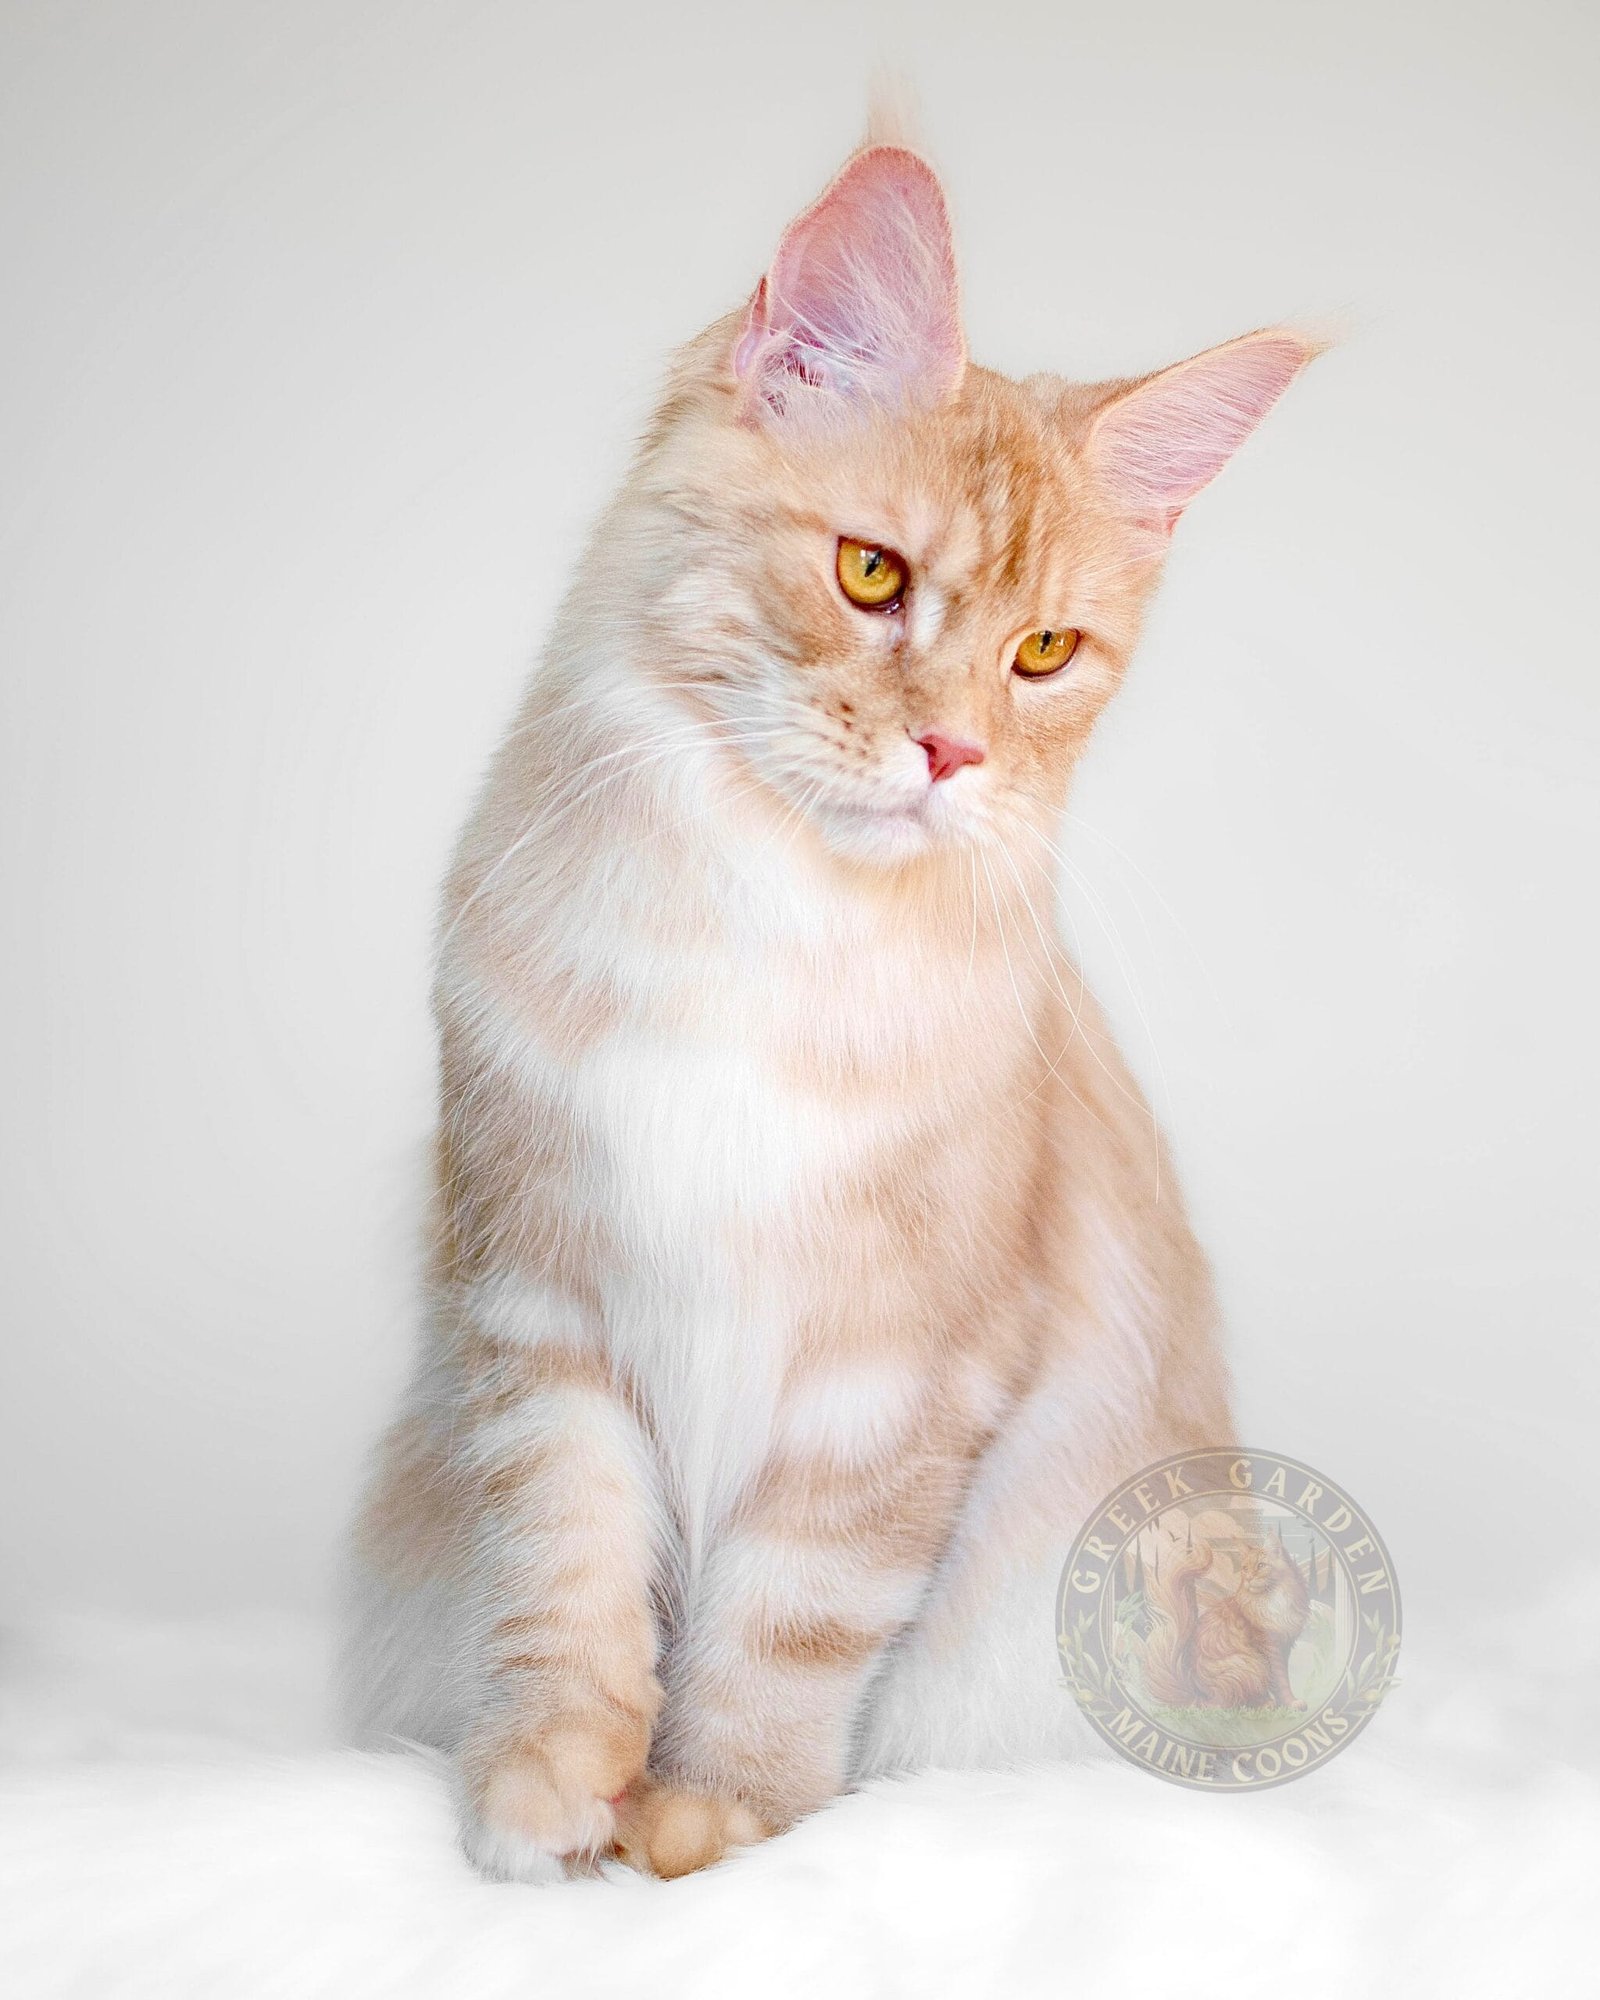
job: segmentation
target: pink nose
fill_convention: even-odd
[[[935,782],[947,779],[964,766],[982,764],[986,753],[982,745],[953,738],[938,732],[930,732],[916,740],[927,754],[931,779]]]

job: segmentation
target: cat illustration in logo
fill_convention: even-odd
[[[1305,1707],[1293,1694],[1287,1669],[1290,1652],[1309,1620],[1308,1578],[1273,1529],[1263,1545],[1247,1547],[1241,1558],[1238,1584],[1230,1594],[1197,1601],[1197,1582],[1211,1569],[1217,1551],[1206,1541],[1178,1550],[1145,1585],[1152,1622],[1143,1650],[1143,1679],[1151,1697],[1169,1706],[1226,1708]]]

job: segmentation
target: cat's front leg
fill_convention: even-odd
[[[1270,1652],[1268,1666],[1270,1692],[1273,1702],[1279,1707],[1300,1710],[1305,1709],[1306,1703],[1294,1696],[1288,1670],[1288,1647],[1274,1646]]]
[[[470,1565],[466,1668],[472,1684],[472,1717],[459,1751],[465,1846],[483,1872],[498,1879],[553,1880],[568,1862],[608,1852],[615,1833],[614,1802],[643,1771],[661,1696],[656,1674],[657,1632],[650,1591],[659,1547],[654,1466],[635,1416],[600,1359],[568,1349],[481,1342],[471,1417],[457,1446],[458,1473],[474,1483],[477,1504]]]
[[[625,1859],[660,1876],[676,1876],[715,1862],[726,1850],[779,1832],[845,1789],[862,1698],[888,1644],[913,1616],[946,1536],[970,1464],[966,1452],[923,1438],[870,1464],[824,1451],[773,1465],[716,1540],[692,1591],[682,1630],[665,1672],[667,1695],[647,1780],[632,1789],[619,1809],[618,1842]]]

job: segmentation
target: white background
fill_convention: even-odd
[[[320,1606],[360,1463],[405,1367],[430,1111],[428,929],[447,848],[594,510],[616,479],[669,347],[745,295],[777,235],[859,136],[869,73],[885,60],[911,78],[954,205],[976,356],[1013,372],[1130,373],[1281,315],[1343,333],[1184,527],[1142,657],[1081,778],[1067,904],[1099,986],[1169,1124],[1230,1316],[1248,1440],[1301,1455],[1350,1487],[1388,1533],[1412,1610],[1555,1570],[1592,1437],[1595,1397],[1596,275],[1595,13],[1583,4],[1062,4],[563,6],[6,0],[0,56],[0,829],[5,943],[0,1141],[5,1588],[10,1605]]]

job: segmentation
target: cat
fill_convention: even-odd
[[[968,361],[944,192],[919,152],[871,140],[785,233],[753,297],[682,350],[620,494],[591,535],[536,676],[464,834],[446,890],[435,996],[441,1055],[437,1200],[424,1341],[403,1411],[384,1443],[358,1528],[345,1686],[363,1740],[421,1739],[450,1753],[467,1853],[489,1877],[548,1880],[612,1854],[668,1877],[775,1834],[872,1773],[1072,1753],[1082,1744],[1053,1652],[1053,1597],[1066,1546],[1099,1498],[1140,1465],[1233,1435],[1211,1285],[1145,1104],[1055,931],[1055,838],[1069,776],[1126,667],[1175,522],[1315,352],[1295,331],[1256,332],[1149,376],[1086,386],[1043,374],[1015,383]]]
[[[1206,1541],[1184,1549],[1146,1579],[1147,1601],[1155,1618],[1140,1655],[1146,1691],[1156,1700],[1170,1706],[1306,1708],[1293,1694],[1288,1669],[1289,1654],[1309,1619],[1309,1588],[1306,1574],[1285,1549],[1278,1531],[1273,1529],[1263,1545],[1248,1546],[1241,1555],[1239,1581],[1231,1593],[1203,1606],[1197,1603],[1197,1582],[1212,1566],[1216,1550]]]

